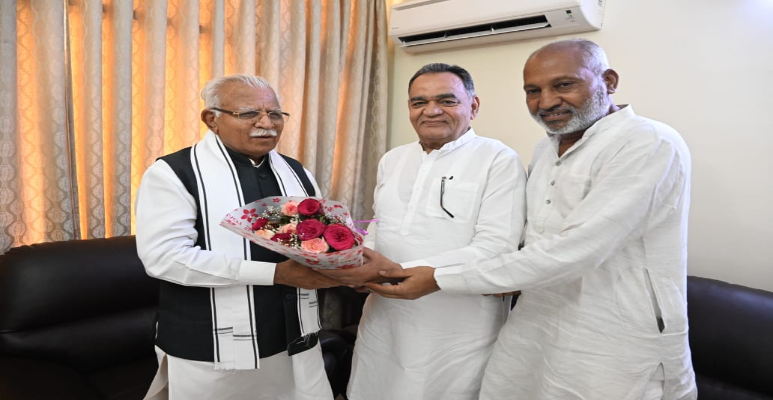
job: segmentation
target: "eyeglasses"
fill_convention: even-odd
[[[283,123],[285,117],[289,118],[290,114],[282,111],[276,110],[267,111],[259,110],[252,110],[241,112],[237,112],[213,107],[210,109],[226,113],[231,115],[238,119],[246,121],[254,120],[255,119],[260,120],[264,114],[268,116],[270,120],[274,123]]]
[[[452,180],[453,176],[448,177],[444,176],[443,176],[441,180],[440,195],[440,206],[443,211],[449,216],[454,219],[454,215],[451,213],[444,207],[443,202],[444,195],[445,191],[445,184],[446,180]]]

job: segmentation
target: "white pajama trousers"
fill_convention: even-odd
[[[229,399],[272,400],[330,400],[334,398],[326,374],[320,346],[318,343],[314,348],[290,357],[284,352],[260,360],[260,370],[216,371],[212,362],[193,361],[170,356],[156,346],[156,352],[159,359],[159,370],[145,398],[147,400]]]

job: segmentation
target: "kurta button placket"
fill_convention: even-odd
[[[437,156],[436,152],[432,152],[424,157],[411,193],[411,198],[408,205],[408,212],[406,212],[400,229],[401,235],[406,235],[410,233],[411,227],[416,214],[419,201],[429,173],[432,168]]]
[[[539,211],[536,213],[536,217],[533,222],[534,230],[540,233],[544,231],[546,222],[549,218],[550,214],[556,210],[552,207],[549,207],[552,203],[551,197],[555,197],[556,181],[555,177],[557,176],[558,172],[556,168],[562,164],[561,160],[558,160],[553,163],[554,167],[551,168],[551,179],[548,183],[548,186],[544,186],[544,192],[541,194],[546,198],[544,201],[545,207],[539,207]]]

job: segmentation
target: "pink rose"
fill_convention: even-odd
[[[320,202],[314,199],[309,198],[302,201],[298,206],[298,212],[302,215],[308,216],[312,216],[318,213],[322,207]]]
[[[276,234],[272,231],[263,229],[255,230],[255,234],[260,237],[266,239],[272,239],[272,237]]]
[[[329,247],[325,240],[321,238],[316,238],[308,240],[301,242],[301,248],[302,250],[314,253],[324,253],[328,251]]]
[[[324,238],[331,247],[336,250],[344,250],[349,249],[355,244],[355,239],[351,230],[346,226],[339,224],[332,224],[327,226],[323,234]]]
[[[295,223],[290,223],[283,225],[278,228],[278,233],[287,233],[291,234],[296,232],[296,228],[297,224]]]
[[[320,237],[325,229],[325,225],[321,222],[317,220],[313,219],[309,219],[301,222],[297,225],[295,233],[302,241],[304,241]],[[299,205],[299,210],[301,208]]]
[[[252,226],[252,230],[255,231],[261,230],[265,227],[268,222],[268,219],[264,218],[258,218],[257,220],[253,222]]]
[[[287,201],[289,202],[285,203],[281,206],[281,210],[283,214],[289,216],[293,216],[298,214],[298,205],[299,204],[294,201]]]
[[[282,244],[288,244],[292,238],[292,235],[289,233],[277,233],[271,237],[271,240]]]

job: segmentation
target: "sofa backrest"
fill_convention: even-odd
[[[761,399],[773,398],[773,293],[716,280],[690,276],[687,289],[690,345],[700,400],[723,399]]]
[[[158,281],[147,276],[137,255],[134,237],[116,237],[107,239],[96,239],[52,242],[14,248],[0,256],[0,354],[47,360],[68,366],[82,372],[92,372],[111,366],[153,356],[155,315],[158,299]]]

